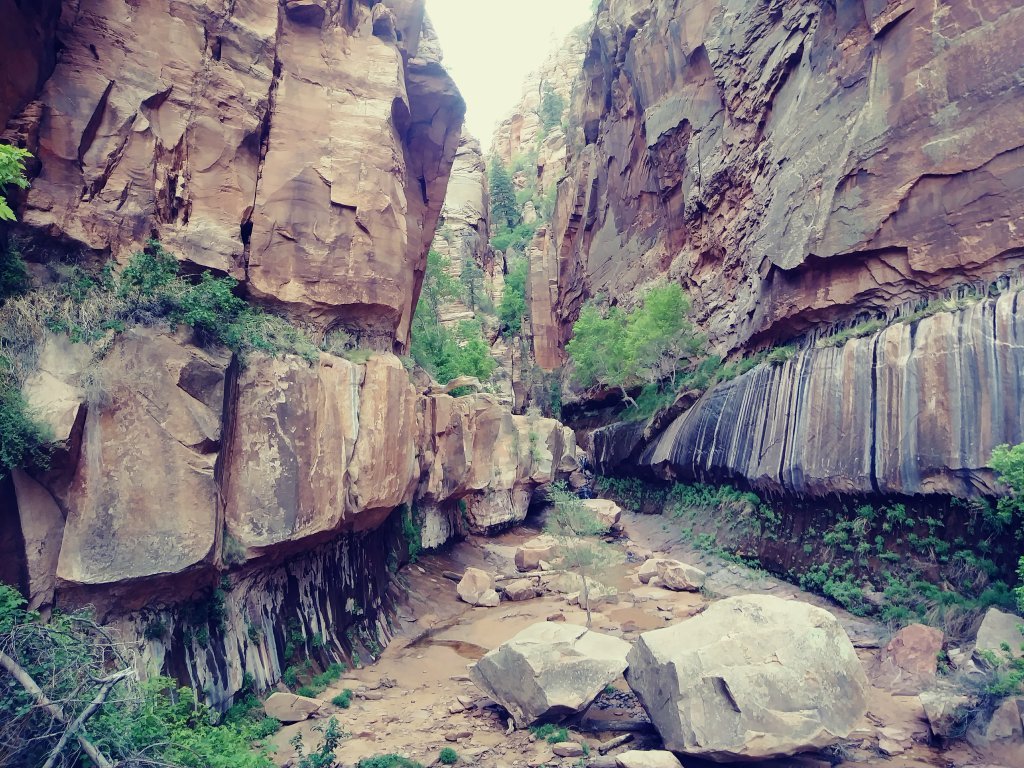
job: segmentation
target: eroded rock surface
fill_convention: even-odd
[[[22,218],[31,229],[124,259],[151,235],[187,262],[228,273],[245,281],[252,295],[322,329],[342,325],[388,349],[406,345],[411,315],[460,134],[465,104],[437,58],[436,45],[419,0],[396,3],[388,35],[365,3],[351,3],[329,11],[323,3],[280,3],[276,0],[221,4],[197,0],[130,3],[103,1],[64,4],[58,34],[62,44],[54,71],[33,103],[13,119],[17,135],[41,161]]]
[[[471,669],[471,677],[479,688],[509,711],[520,728],[540,720],[556,720],[583,710],[605,687],[619,676],[626,667],[626,655],[630,647],[625,641],[574,625],[550,622],[543,622],[530,626],[484,656]]]
[[[868,681],[849,638],[833,614],[808,604],[759,594],[719,600],[698,616],[672,626],[642,634],[628,656],[627,681],[639,697],[669,750],[721,761],[766,759],[826,747],[846,737],[859,723],[867,710]]]

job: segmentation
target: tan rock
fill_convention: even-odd
[[[57,571],[59,583],[86,585],[122,583],[137,579],[182,571],[212,559],[219,530],[214,466],[220,439],[221,396],[226,359],[185,345],[166,334],[142,328],[123,333],[96,368],[110,399],[88,410],[78,459],[66,498],[68,513]],[[202,391],[187,392],[179,383],[198,367],[211,374]]]
[[[520,601],[532,599],[538,596],[539,592],[533,581],[529,579],[517,579],[505,583],[503,587],[503,593],[506,598],[511,601]]]
[[[1024,623],[1024,619],[1016,615],[1002,611],[994,607],[990,607],[986,612],[977,634],[975,646],[976,656],[981,652],[994,653],[999,660],[1005,659],[1007,652],[1002,646],[1008,646],[1010,658],[1024,658],[1024,634],[1019,627]]]
[[[559,547],[557,541],[550,536],[537,537],[518,546],[515,551],[515,566],[520,571],[532,571],[540,568],[541,561],[551,561],[557,556]]]
[[[941,689],[922,692],[919,697],[932,733],[936,738],[948,738],[962,734],[962,728],[967,719],[969,712],[975,704],[974,700],[967,695],[956,691]]]
[[[487,607],[495,607],[500,603],[500,598],[494,587],[493,576],[479,569],[470,567],[465,572],[457,586],[457,594],[462,601],[474,606]]]
[[[657,572],[661,587],[674,591],[699,591],[705,581],[706,576],[704,571],[679,561],[670,561],[662,560],[657,563]]]
[[[683,768],[678,759],[670,752],[662,750],[643,751],[637,750],[629,750],[615,756],[615,765],[619,768]]]
[[[267,716],[275,719],[283,723],[291,723],[303,721],[317,713],[324,706],[324,702],[320,700],[277,691],[269,696],[264,702],[264,708]]]
[[[868,683],[853,646],[838,620],[825,610],[803,603],[762,595],[750,595],[715,601],[700,615],[666,628],[643,633],[628,655],[627,681],[637,694],[668,749],[720,761],[765,759],[824,747],[846,737],[859,724],[866,711]]]
[[[929,687],[935,681],[938,655],[942,648],[944,635],[941,630],[919,624],[912,624],[899,630],[881,653],[875,678],[878,683],[901,695],[914,695]]]
[[[22,470],[14,469],[11,474],[13,480],[28,575],[29,610],[36,610],[52,605],[58,559],[60,552],[64,526],[64,517],[52,496],[45,488]]]
[[[569,758],[583,756],[584,752],[582,745],[576,742],[559,742],[552,745],[552,751],[555,756]]]
[[[585,508],[595,516],[606,529],[611,529],[618,525],[622,512],[621,508],[613,501],[605,499],[584,499],[581,502]]]
[[[1010,764],[1018,764],[1024,757],[1024,697],[1009,697],[1001,702],[984,725],[976,725],[967,731],[967,741],[980,750],[987,750],[1000,747],[1012,752],[1016,757]]]

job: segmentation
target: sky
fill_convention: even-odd
[[[573,28],[587,20],[591,16],[592,0],[426,0],[426,8],[439,37],[446,67],[457,83],[467,104],[466,126],[487,152],[494,128],[519,100],[526,75],[537,68]]]

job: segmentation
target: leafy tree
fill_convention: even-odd
[[[548,495],[553,504],[548,513],[545,532],[558,541],[560,551],[569,567],[581,577],[582,587],[580,602],[587,612],[587,627],[591,628],[590,583],[588,579],[594,570],[613,564],[619,560],[618,552],[597,537],[606,532],[606,527],[581,501],[567,486],[563,480],[550,485]]]
[[[694,363],[703,351],[703,341],[687,318],[690,302],[678,284],[668,283],[650,288],[634,311],[627,312],[618,307],[602,308],[598,303],[587,302],[574,326],[574,336],[566,347],[574,366],[574,377],[583,387],[598,384],[620,389],[626,401],[635,406],[635,402],[628,392],[628,388],[645,383],[651,384],[667,379],[674,379],[681,366]]]
[[[498,307],[499,328],[501,335],[507,339],[513,338],[521,335],[525,318],[527,317],[528,311],[526,300],[526,285],[529,267],[529,261],[525,258],[520,258],[513,261],[505,280],[501,300]]]
[[[544,129],[548,130],[560,124],[565,107],[565,103],[563,98],[559,94],[555,92],[550,84],[546,83],[543,88],[539,113],[541,123]]]
[[[998,500],[997,511],[999,522],[1005,526],[1019,542],[1024,538],[1024,444],[1019,444],[1012,447],[1004,444],[993,449],[990,464],[1004,484],[1008,487],[1009,493]],[[1017,573],[1022,583],[1014,590],[1019,609],[1024,612],[1024,556],[1020,556]]]
[[[464,288],[466,304],[473,312],[487,304],[488,298],[484,289],[483,282],[484,273],[471,257],[466,259],[459,277]]]
[[[521,212],[516,201],[515,191],[509,173],[500,160],[495,155],[491,160],[488,171],[491,214],[491,221],[500,232],[503,228],[512,229],[518,224],[521,218]]]
[[[16,217],[6,198],[7,187],[11,185],[24,189],[28,187],[29,183],[25,176],[25,161],[33,156],[26,150],[6,144],[0,144],[0,221],[14,221]]]
[[[445,301],[460,298],[463,294],[463,285],[449,274],[450,261],[445,257],[433,251],[428,254],[427,268],[419,301],[413,319],[410,350],[414,360],[438,381],[444,383],[463,375],[476,377],[483,381],[489,379],[497,365],[484,338],[480,322],[464,321],[454,331],[440,323],[440,308]]]

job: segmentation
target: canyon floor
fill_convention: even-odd
[[[502,768],[586,765],[586,759],[554,756],[549,744],[526,731],[510,731],[506,717],[468,679],[466,666],[529,625],[544,620],[586,624],[586,612],[556,593],[521,602],[503,602],[496,608],[471,607],[457,599],[455,582],[444,575],[473,565],[497,574],[511,570],[515,546],[540,533],[537,520],[528,520],[524,525],[493,538],[470,537],[441,553],[425,555],[398,573],[409,593],[400,613],[401,630],[376,662],[348,672],[320,697],[327,701],[347,687],[356,694],[348,710],[326,705],[323,714],[336,717],[348,735],[335,754],[341,766],[351,766],[364,757],[394,752],[431,766],[444,746],[455,748],[462,764]],[[700,552],[680,542],[671,524],[664,517],[623,514],[621,533],[613,543],[622,550],[623,564],[603,570],[600,581],[619,589],[618,603],[603,606],[593,614],[593,629],[634,641],[639,633],[690,617],[711,600],[740,594],[763,593],[820,604],[841,618],[868,673],[891,631],[885,626],[852,616],[831,603],[765,573]],[[889,768],[996,768],[1005,764],[992,755],[981,756],[964,742],[941,750],[929,744],[929,728],[917,696],[898,696],[872,686],[868,716],[847,741],[829,753],[758,763],[763,767],[826,768],[830,765],[885,766]],[[590,754],[597,757],[599,745],[622,733],[623,724],[647,720],[625,682],[620,678],[581,718],[568,725],[571,739],[588,744]],[[641,584],[633,572],[648,550],[698,565],[709,574],[703,593],[674,592]],[[275,762],[283,767],[297,762],[292,740],[300,733],[307,747],[320,743],[314,728],[322,718],[284,727],[274,738]],[[633,733],[630,743],[615,750],[661,748],[654,733]],[[686,758],[686,767],[714,764]]]

